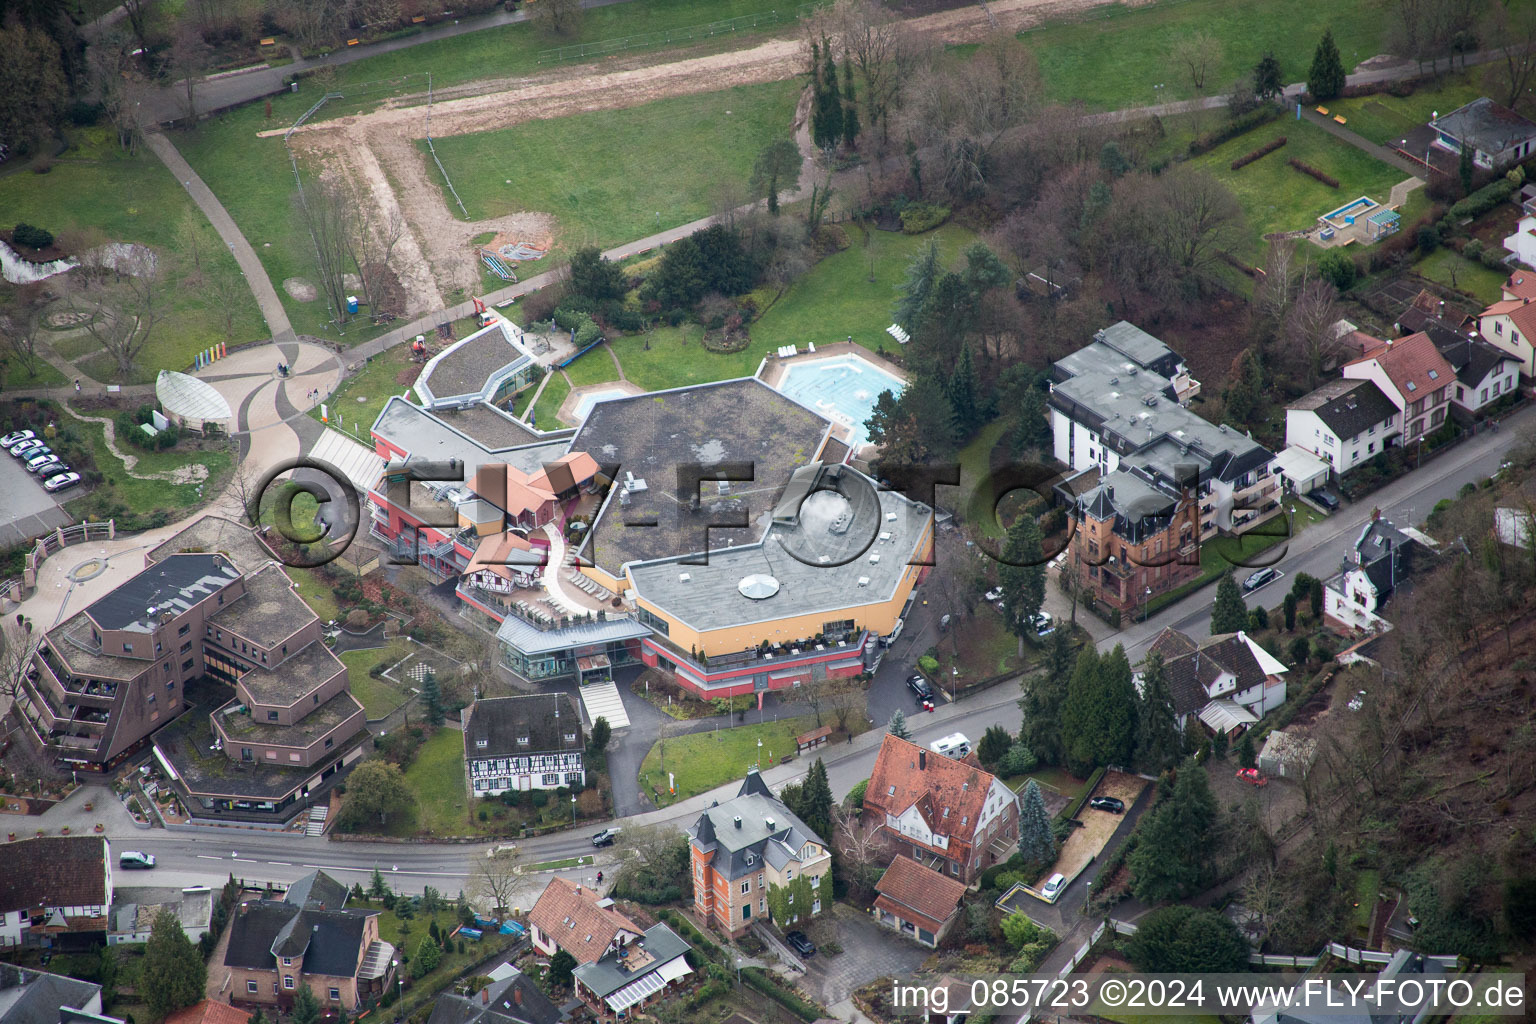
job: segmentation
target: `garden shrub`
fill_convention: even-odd
[[[1036,768],[1038,764],[1038,760],[1031,750],[1023,743],[1014,743],[999,761],[997,765],[997,774],[1005,778],[1026,774]]]
[[[573,341],[578,350],[583,349],[595,343],[601,339],[601,330],[595,321],[589,317],[585,317],[577,328]]]
[[[12,239],[16,245],[23,246],[36,250],[46,249],[54,243],[54,237],[52,233],[44,229],[23,223],[18,223],[13,230]]]
[[[1278,108],[1271,104],[1265,104],[1193,139],[1189,144],[1188,151],[1191,156],[1200,155],[1231,139],[1235,138],[1277,117],[1279,112]]]
[[[937,673],[939,666],[937,659],[930,655],[925,654],[918,659],[918,668],[926,675],[932,676]]]
[[[899,214],[904,234],[919,234],[940,226],[950,215],[950,208],[924,202],[914,202],[906,205]]]
[[[1325,185],[1336,189],[1340,187],[1339,181],[1331,176],[1297,158],[1293,157],[1288,160],[1288,164],[1295,169],[1314,178]]]
[[[1233,161],[1230,166],[1231,170],[1235,171],[1286,145],[1288,141],[1287,137],[1281,136]]]
[[[742,969],[741,974],[744,982],[775,1001],[808,1024],[822,1018],[823,1014],[820,1008],[806,1000],[798,994],[783,987],[762,969],[756,966]]]
[[[1450,207],[1449,215],[1454,218],[1475,218],[1487,212],[1508,199],[1517,187],[1514,181],[1506,177],[1501,178],[1478,190]]]
[[[1417,246],[1422,253],[1427,255],[1438,249],[1441,243],[1441,236],[1438,228],[1432,225],[1426,225],[1419,228],[1416,234],[1416,240]]]
[[[1352,287],[1357,277],[1357,268],[1350,256],[1341,249],[1326,250],[1318,260],[1318,273],[1342,292]]]

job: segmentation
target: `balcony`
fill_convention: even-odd
[[[66,673],[60,673],[45,648],[29,670],[29,678],[44,685],[52,703],[58,706],[77,704],[93,708],[110,709],[115,702],[116,684],[92,680],[82,683],[73,679]],[[38,664],[42,666],[42,672],[37,672]]]
[[[666,651],[673,660],[699,674],[748,668],[770,670],[798,657],[814,656],[831,658],[839,656],[848,657],[861,654],[869,633],[860,630],[853,638],[839,643],[817,642],[807,639],[768,648],[754,648],[742,651],[710,655],[702,661],[692,653],[684,651],[661,634],[654,634],[649,640]]]

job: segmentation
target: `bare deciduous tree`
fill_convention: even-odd
[[[5,315],[0,315],[0,338],[4,343],[5,351],[16,359],[28,376],[34,375],[40,358],[37,350],[42,324],[42,317],[47,301],[40,284],[17,286],[14,290],[15,300]]]
[[[1293,362],[1299,364],[1309,390],[1315,388],[1325,369],[1329,358],[1338,352],[1340,344],[1335,325],[1340,321],[1342,311],[1337,299],[1337,291],[1331,284],[1309,275],[1302,283],[1286,316],[1282,330],[1286,348]]]
[[[859,808],[845,808],[839,804],[832,807],[832,844],[853,896],[863,899],[873,898],[875,885],[889,860],[882,840],[874,827],[863,822]]]
[[[0,622],[0,698],[14,699],[20,688],[23,678],[42,639],[42,632],[33,628],[32,622],[19,615]]]
[[[84,324],[87,331],[115,360],[120,378],[125,382],[131,377],[139,355],[148,343],[163,314],[159,261],[154,252],[137,245],[128,255],[119,257],[106,256],[95,266],[83,265],[76,277],[77,286],[70,301],[76,311],[90,315]]]
[[[148,94],[149,87],[139,72],[137,60],[131,56],[132,44],[125,33],[113,32],[95,42],[87,51],[91,72],[100,91],[105,115],[114,127],[120,147],[131,154],[136,148],[143,135],[142,103]]]
[[[857,97],[864,109],[863,124],[871,130],[878,124],[881,144],[889,142],[889,119],[899,100],[903,88],[918,66],[927,60],[933,45],[914,33],[882,5],[871,0],[838,0],[828,17],[808,26],[808,40],[830,35],[836,37],[848,60],[852,62],[858,79]]]
[[[193,24],[185,22],[178,27],[170,49],[170,67],[173,74],[180,78],[183,91],[185,116],[189,124],[196,122],[195,89],[207,68],[213,52],[203,38],[201,31]]]
[[[580,27],[583,11],[580,0],[541,0],[531,10],[531,19],[548,33],[561,36],[574,35]]]
[[[520,876],[516,871],[517,851],[512,848],[497,847],[479,859],[472,874],[472,890],[477,898],[485,901],[491,913],[496,914],[499,920],[510,910]]]
[[[297,200],[301,217],[311,235],[320,287],[331,305],[338,322],[345,323],[349,318],[346,307],[346,291],[345,276],[351,263],[350,250],[357,219],[357,209],[352,191],[345,182],[333,174],[327,173],[300,190]]]
[[[1486,30],[1481,35],[1503,58],[1502,74],[1506,105],[1514,108],[1526,103],[1528,90],[1536,78],[1536,6],[1514,0],[1495,0],[1489,11]]]
[[[1223,49],[1219,38],[1203,29],[1198,29],[1193,32],[1180,36],[1173,44],[1171,56],[1174,62],[1186,69],[1195,92],[1203,94],[1208,76],[1222,64]]]
[[[346,240],[347,255],[361,283],[365,301],[374,315],[400,315],[405,309],[388,308],[398,296],[398,289],[388,290],[388,283],[395,278],[396,269],[393,265],[396,251],[407,230],[404,218],[398,206],[391,205],[387,210],[381,210],[376,203],[356,189],[349,189],[350,200],[357,212]]]

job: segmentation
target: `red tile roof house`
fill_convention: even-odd
[[[1387,341],[1361,358],[1347,363],[1342,369],[1343,377],[1373,381],[1404,415],[1402,443],[1409,444],[1436,430],[1449,414],[1450,389],[1456,382],[1456,373],[1427,334],[1417,333],[1403,338]]]
[[[1528,296],[1500,301],[1485,309],[1479,317],[1479,332],[1484,339],[1520,361],[1522,373],[1527,377],[1536,377],[1536,312],[1536,306]],[[1508,290],[1523,275],[1516,274],[1504,287]],[[1523,286],[1516,284],[1517,289],[1524,290]]]
[[[1012,856],[1018,840],[1018,804],[1016,794],[998,779],[969,760],[953,760],[914,743],[887,734],[877,757],[864,799],[864,817],[900,856],[907,856],[971,885],[985,868]]]
[[[622,1017],[638,1017],[641,1009],[689,985],[685,979],[692,973],[685,956],[691,947],[662,922],[645,929],[614,908],[613,901],[577,884],[557,877],[552,879],[529,914],[530,937],[536,950],[547,955],[563,949],[578,962],[572,981],[575,995],[602,1020],[614,1021]]]
[[[960,902],[968,888],[963,883],[924,866],[911,858],[899,857],[894,860],[875,886],[878,894],[874,904],[874,916],[877,923],[893,929],[925,946],[936,948],[958,916]]]
[[[69,946],[79,942],[96,945],[105,938],[113,895],[113,882],[110,843],[100,836],[38,838],[7,844],[0,879],[0,948],[38,942]]]

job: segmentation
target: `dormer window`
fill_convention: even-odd
[[[575,743],[577,739],[576,733],[573,732],[564,734],[564,741],[567,743]]]
[[[894,796],[895,791],[896,787],[892,784],[888,789],[888,796]]]
[[[477,749],[486,749],[488,746],[488,739],[482,738],[475,741]]]
[[[520,747],[527,747],[530,743],[530,737],[527,735],[522,735],[518,737],[517,742]]]

